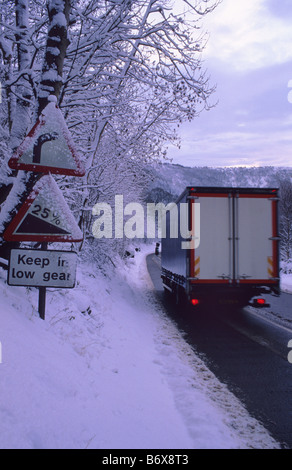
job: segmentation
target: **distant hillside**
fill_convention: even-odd
[[[172,164],[157,164],[154,168],[154,179],[151,185],[150,191],[145,198],[149,201],[158,202],[157,199],[158,194],[162,197],[161,202],[167,203],[170,199],[170,194],[174,198],[180,195],[186,186],[190,186],[194,185],[201,186],[209,186],[256,187],[278,187],[281,180],[289,178],[292,179],[292,168],[264,167],[243,167],[223,168],[195,167],[191,168]],[[164,201],[164,195],[166,200]]]

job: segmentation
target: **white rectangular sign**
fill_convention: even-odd
[[[77,258],[77,253],[68,251],[53,251],[41,250],[19,249],[12,249],[10,256],[8,279],[8,285],[13,286],[49,287],[62,288],[74,288],[76,280]]]

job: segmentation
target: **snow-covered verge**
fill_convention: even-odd
[[[67,448],[134,449],[253,448],[277,448],[277,444],[257,421],[250,417],[240,402],[216,378],[193,352],[171,321],[156,303],[151,292],[153,288],[145,264],[145,248],[125,267],[122,263],[110,280],[98,272],[94,264],[82,261],[78,270],[78,284],[74,290],[48,290],[46,321],[39,320],[37,310],[37,290],[6,286],[6,272],[0,269],[0,291],[1,301],[0,324],[0,340],[2,347],[2,361],[0,368],[0,448],[49,448],[62,449]]]
[[[283,292],[290,293],[292,294],[292,260],[283,262],[282,260],[281,265],[281,289]]]
[[[283,292],[290,293],[292,294],[292,274],[281,274],[281,289]]]

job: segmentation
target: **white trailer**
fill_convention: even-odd
[[[279,296],[279,246],[278,223],[278,189],[193,187],[188,187],[176,202],[178,213],[189,204],[188,230],[191,234],[189,248],[183,248],[183,240],[179,229],[177,239],[170,237],[171,212],[166,213],[166,236],[162,240],[162,278],[165,289],[169,290],[175,294],[177,299],[184,297],[194,305],[212,301],[221,303],[247,305],[253,298],[257,298],[255,305],[262,306],[266,303],[258,297],[265,292],[273,292]]]

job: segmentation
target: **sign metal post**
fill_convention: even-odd
[[[46,299],[46,287],[39,287],[39,300],[38,307],[39,315],[42,320],[45,320]],[[48,247],[48,243],[47,242],[43,242],[41,245],[41,249],[45,251],[46,251]]]

